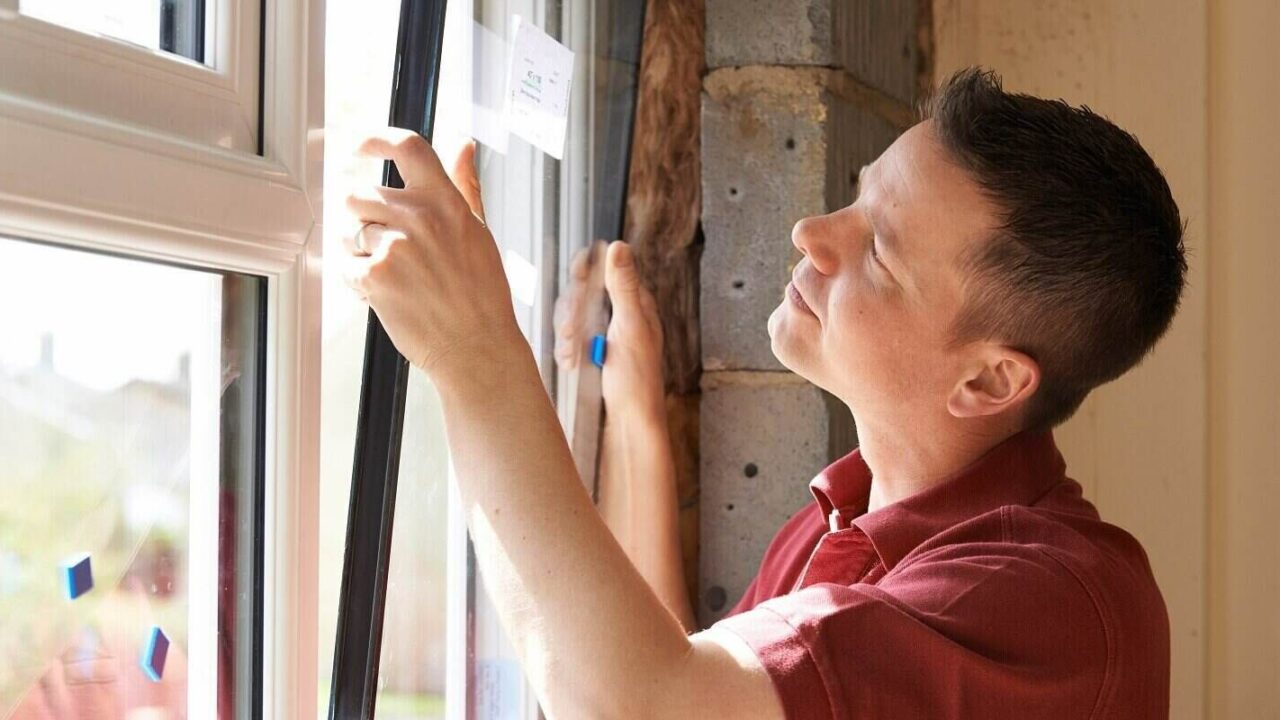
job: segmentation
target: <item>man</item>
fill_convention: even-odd
[[[1004,92],[993,74],[971,69],[953,76],[927,107],[923,118],[861,173],[858,198],[846,208],[796,224],[791,241],[805,254],[768,326],[774,352],[787,367],[846,402],[855,418],[861,448],[826,468],[810,485],[816,502],[788,521],[768,549],[758,576],[728,618],[693,635],[688,605],[659,570],[678,562],[668,523],[651,525],[669,538],[634,566],[584,493],[527,345],[516,328],[498,253],[486,227],[470,149],[460,156],[450,183],[432,150],[415,135],[389,131],[365,143],[366,152],[396,160],[409,187],[353,194],[348,206],[365,226],[352,237],[349,283],[379,314],[398,348],[437,385],[461,495],[482,571],[539,699],[550,717],[771,718],[1150,718],[1168,715],[1168,620],[1145,555],[1133,537],[1101,520],[1065,472],[1049,430],[1072,414],[1089,391],[1134,366],[1169,327],[1184,281],[1183,226],[1166,182],[1136,139],[1086,109]],[[615,311],[609,335],[607,409],[641,439],[661,434],[656,323],[625,244],[608,250],[606,274]],[[661,466],[633,441],[620,467]]]

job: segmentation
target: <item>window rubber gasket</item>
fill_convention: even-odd
[[[410,368],[404,357],[397,351],[372,309],[368,318],[341,589],[340,593],[329,712],[330,720],[371,720],[374,716],[406,394]],[[390,125],[415,131],[430,141],[435,111],[447,0],[401,0],[393,87],[391,96]],[[402,189],[403,181],[392,162],[384,164],[383,185]]]

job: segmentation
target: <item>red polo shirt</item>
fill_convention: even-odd
[[[867,514],[871,474],[857,450],[834,462],[809,484],[816,501],[791,518],[776,535],[743,598],[716,626],[736,632],[753,648],[771,677],[790,718],[894,718],[1167,718],[1169,692],[1169,627],[1165,607],[1141,545],[1125,531],[1103,522],[1071,478],[1050,434],[1025,433],[1009,439],[938,486]]]

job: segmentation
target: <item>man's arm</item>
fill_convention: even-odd
[[[437,380],[460,493],[481,571],[503,622],[546,711],[553,717],[782,717],[772,686],[750,650],[734,649],[728,633],[700,633],[689,638],[632,565],[599,516],[577,478],[572,458],[526,345],[521,353],[514,342],[483,349],[488,361],[451,364]]]
[[[460,498],[481,570],[499,615],[546,712],[552,717],[695,717],[781,718],[783,712],[771,683],[752,653],[722,631],[686,636],[674,616],[666,610],[608,530],[577,477],[571,454],[530,352],[516,324],[498,250],[484,224],[471,150],[460,156],[450,183],[430,146],[415,134],[390,129],[364,143],[364,152],[394,160],[406,182],[405,190],[376,189],[348,197],[348,208],[362,222],[375,224],[348,240],[347,281],[374,308],[400,352],[431,378],[440,394]]]
[[[638,570],[687,633],[695,632],[697,625],[684,580],[679,528],[679,514],[674,463],[666,418],[660,414],[656,417],[620,414],[607,419],[603,434],[598,508],[608,526]]]
[[[607,328],[608,358],[600,375],[605,418],[601,441],[597,509],[633,564],[689,634],[697,627],[684,581],[675,468],[668,428],[663,372],[663,330],[655,298],[645,286],[635,263],[604,263],[608,252],[631,252],[627,243],[598,241],[576,253],[568,266],[569,286],[556,301],[554,310],[556,363],[567,371],[577,368],[585,341],[584,323],[592,302],[598,302],[595,283],[603,282],[613,309]]]

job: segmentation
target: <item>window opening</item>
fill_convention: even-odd
[[[0,237],[0,305],[36,309],[4,314],[0,333],[0,457],[5,458],[4,502],[0,502],[0,715],[20,717],[92,717],[109,708],[121,714],[157,713],[178,717],[260,718],[262,675],[265,455],[266,279],[250,275],[194,269]]]

